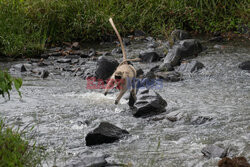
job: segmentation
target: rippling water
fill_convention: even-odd
[[[220,158],[207,159],[202,156],[201,149],[208,144],[215,144],[224,147],[231,146],[230,156],[244,156],[250,161],[250,73],[247,71],[243,71],[238,68],[239,63],[250,59],[249,47],[240,44],[229,43],[224,50],[215,50],[211,48],[201,54],[195,59],[202,62],[206,67],[197,73],[184,75],[184,80],[180,82],[170,83],[164,83],[163,89],[157,90],[168,103],[167,112],[178,111],[184,113],[182,120],[175,122],[171,122],[166,119],[155,121],[148,119],[135,118],[127,110],[127,102],[124,98],[118,106],[114,105],[114,101],[116,93],[104,96],[102,90],[86,90],[86,81],[78,78],[59,78],[53,77],[44,80],[37,78],[23,76],[24,80],[24,84],[21,90],[23,97],[21,101],[16,92],[12,92],[11,101],[6,101],[0,98],[0,105],[1,117],[5,117],[9,124],[17,125],[24,127],[30,123],[35,126],[34,133],[38,142],[47,146],[49,154],[47,161],[43,163],[45,167],[54,165],[61,166],[80,159],[87,155],[98,155],[107,154],[111,155],[108,160],[127,164],[130,163],[134,166],[146,166],[153,163],[152,166],[163,167],[200,167],[215,166]],[[129,131],[130,136],[116,143],[90,147],[85,147],[85,137],[87,133],[97,127],[101,121],[107,121]],[[190,120],[195,116],[208,116],[213,118],[213,120],[199,126],[190,124]],[[140,67],[146,71],[158,63],[150,64],[135,64],[136,67]],[[130,49],[130,55],[137,54],[144,45],[142,44]],[[166,112],[159,116],[165,116]],[[1,66],[6,64],[1,62]]]

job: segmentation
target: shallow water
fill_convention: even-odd
[[[45,80],[33,77],[23,76],[24,84],[21,90],[23,97],[21,101],[16,92],[11,92],[11,100],[7,101],[1,98],[0,105],[1,117],[7,118],[8,124],[17,125],[24,127],[29,124],[35,125],[33,132],[38,143],[46,145],[49,155],[43,166],[62,166],[80,159],[88,155],[93,156],[106,154],[111,155],[107,160],[126,164],[130,163],[134,166],[181,167],[200,167],[215,166],[220,158],[205,159],[200,150],[208,144],[214,144],[224,147],[231,146],[229,156],[244,156],[250,161],[250,72],[238,69],[239,63],[250,59],[250,48],[243,43],[225,43],[225,49],[219,50],[213,49],[212,45],[208,45],[208,50],[200,54],[196,59],[206,65],[201,71],[191,74],[185,74],[183,81],[172,83],[164,83],[163,89],[156,90],[168,103],[167,112],[178,111],[184,113],[182,121],[172,122],[166,119],[155,121],[151,119],[134,118],[128,110],[126,100],[122,99],[119,105],[113,105],[116,93],[103,96],[103,90],[86,90],[86,81],[79,78],[52,76]],[[101,121],[107,121],[129,131],[130,136],[115,143],[91,147],[85,147],[85,135],[98,126]],[[213,120],[201,125],[191,125],[190,120],[195,116],[210,116]],[[128,49],[130,55],[136,55],[146,44],[138,44]],[[135,63],[135,67],[140,67],[146,71],[155,65],[161,63],[143,64]],[[165,112],[157,117],[166,116]],[[0,65],[8,67],[5,62]]]

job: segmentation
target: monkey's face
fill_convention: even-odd
[[[115,73],[115,80],[119,80],[125,77],[123,77],[124,72],[119,71]]]

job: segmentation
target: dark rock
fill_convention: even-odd
[[[49,65],[43,62],[39,62],[38,61],[37,66],[42,67],[48,66]]]
[[[98,145],[105,143],[112,143],[116,141],[129,134],[128,131],[122,129],[118,127],[107,122],[101,122],[99,126],[91,132],[87,134],[86,138],[85,138],[87,146]]]
[[[181,40],[188,39],[192,38],[191,37],[191,35],[187,32],[183,30],[177,30],[179,29],[175,30],[171,33],[171,37],[174,42]]]
[[[112,55],[121,54],[122,53],[122,49],[120,47],[118,48],[114,48],[111,52]]]
[[[61,58],[63,59],[58,59],[57,62],[60,63],[71,63],[71,59]]]
[[[134,32],[134,36],[138,37],[143,36],[147,35],[144,33],[146,32],[144,32],[140,30],[135,30]]]
[[[70,59],[77,59],[82,58],[78,55],[70,54],[68,55],[67,55],[63,58]]]
[[[144,72],[141,68],[137,70],[136,71],[137,76],[135,77],[139,77],[143,75],[144,73]]]
[[[116,69],[119,64],[118,61],[117,62],[114,58],[102,56],[98,58],[97,65],[96,69],[95,74],[97,78],[97,79],[101,79],[105,80],[109,78],[113,73]]]
[[[155,62],[160,60],[160,56],[154,51],[144,51],[140,53],[139,58],[141,58],[141,61],[144,62],[150,63],[151,62]]]
[[[66,167],[103,167],[107,165],[108,164],[106,160],[105,161],[106,156],[101,156],[99,157],[83,157],[82,160],[78,161],[79,162],[74,162],[69,165],[64,166]]]
[[[226,149],[221,148],[215,145],[208,145],[208,146],[202,149],[201,151],[205,157],[209,158],[213,158],[218,157],[222,158],[226,157],[226,156],[228,152],[228,148]]]
[[[46,78],[49,76],[49,72],[47,70],[43,70],[41,74],[41,78],[45,79]]]
[[[157,78],[162,79],[165,81],[170,82],[177,82],[182,80],[182,76],[179,72],[173,71],[169,71],[171,72],[156,72],[155,74]]]
[[[183,63],[179,66],[178,71],[183,72],[188,72],[190,73],[195,72],[203,68],[204,66],[201,62],[194,60],[190,61],[188,61]]]
[[[200,116],[196,116],[191,120],[191,124],[194,125],[200,125],[206,123],[208,121],[210,121],[214,119],[210,117]]]
[[[158,114],[166,111],[165,107],[167,106],[167,102],[157,93],[151,90],[149,90],[148,93],[144,92],[138,92],[137,96],[137,100],[132,109],[132,112],[135,117],[146,117]]]
[[[179,44],[174,45],[172,49],[170,49],[164,60],[164,63],[168,63],[173,67],[180,64],[180,61],[184,58],[190,57],[193,56],[197,56],[202,50],[202,46],[200,42],[198,40],[194,39],[186,39],[188,40],[183,40],[179,42]]]
[[[159,70],[162,71],[174,71],[174,69],[171,65],[170,63],[163,63],[159,66]]]
[[[22,64],[16,64],[16,66],[15,64],[13,68],[18,71],[20,72],[24,72],[27,71],[26,67]]]
[[[157,65],[153,67],[150,69],[150,72],[154,72],[161,71],[159,69],[159,65]]]
[[[250,61],[244,61],[246,62],[242,62],[239,66],[240,69],[245,70],[250,70]]]
[[[89,54],[81,50],[76,50],[71,52],[68,54],[73,55],[78,55],[82,58],[88,58],[89,56]]]
[[[96,51],[92,48],[91,48],[88,53],[88,56],[91,57],[96,55]]]
[[[80,45],[79,42],[74,42],[71,46],[72,49],[75,50],[79,50],[80,49]]]
[[[128,38],[123,38],[123,44],[126,46],[131,45],[130,39]]]

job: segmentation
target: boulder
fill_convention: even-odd
[[[164,59],[164,63],[168,63],[169,64],[173,67],[180,64],[180,61],[185,58],[193,56],[197,56],[202,50],[202,46],[200,42],[198,40],[194,39],[186,39],[188,40],[183,40],[178,43],[179,44],[174,45],[172,49],[170,49],[168,53]]]
[[[103,167],[107,165],[108,164],[106,160],[104,159],[107,157],[103,156],[98,156],[100,157],[83,157],[82,160],[75,162],[73,162],[69,165],[64,166],[66,167]]]
[[[209,158],[213,158],[218,157],[222,158],[226,157],[226,156],[228,153],[228,148],[226,149],[224,149],[215,145],[211,145],[213,144],[209,145],[201,150],[201,151],[205,157]]]
[[[160,60],[160,56],[156,53],[158,52],[152,51],[144,51],[140,53],[139,58],[141,58],[142,62],[147,62],[147,63],[159,61]]]
[[[22,72],[23,72],[27,71],[26,67],[22,64],[17,64],[12,67],[17,71]]]
[[[250,70],[250,61],[244,61],[246,62],[242,62],[239,66],[240,69],[245,70]]]
[[[146,117],[159,114],[166,111],[165,107],[167,106],[167,102],[157,93],[151,90],[140,90],[138,93],[137,97],[137,101],[135,103],[133,109],[132,107],[132,112],[135,117]]]
[[[112,143],[116,141],[129,134],[128,131],[122,129],[118,127],[107,122],[101,122],[99,126],[91,132],[87,134],[86,138],[85,138],[87,147],[88,146],[99,145],[105,143]]]
[[[164,72],[156,72],[155,74],[157,78],[162,79],[165,81],[170,82],[177,82],[183,80],[182,77],[181,73],[174,71],[169,71]]]
[[[174,43],[175,42],[180,40],[189,39],[191,38],[191,36],[187,31],[176,29],[178,30],[174,30],[171,34],[171,37]]]
[[[188,61],[183,63],[179,66],[178,71],[182,72],[186,72],[190,73],[195,72],[203,68],[204,66],[201,62],[194,60],[190,61]]]
[[[97,79],[101,79],[105,80],[109,78],[113,73],[116,69],[119,64],[115,59],[111,57],[102,56],[98,58],[97,65],[95,73]]]

